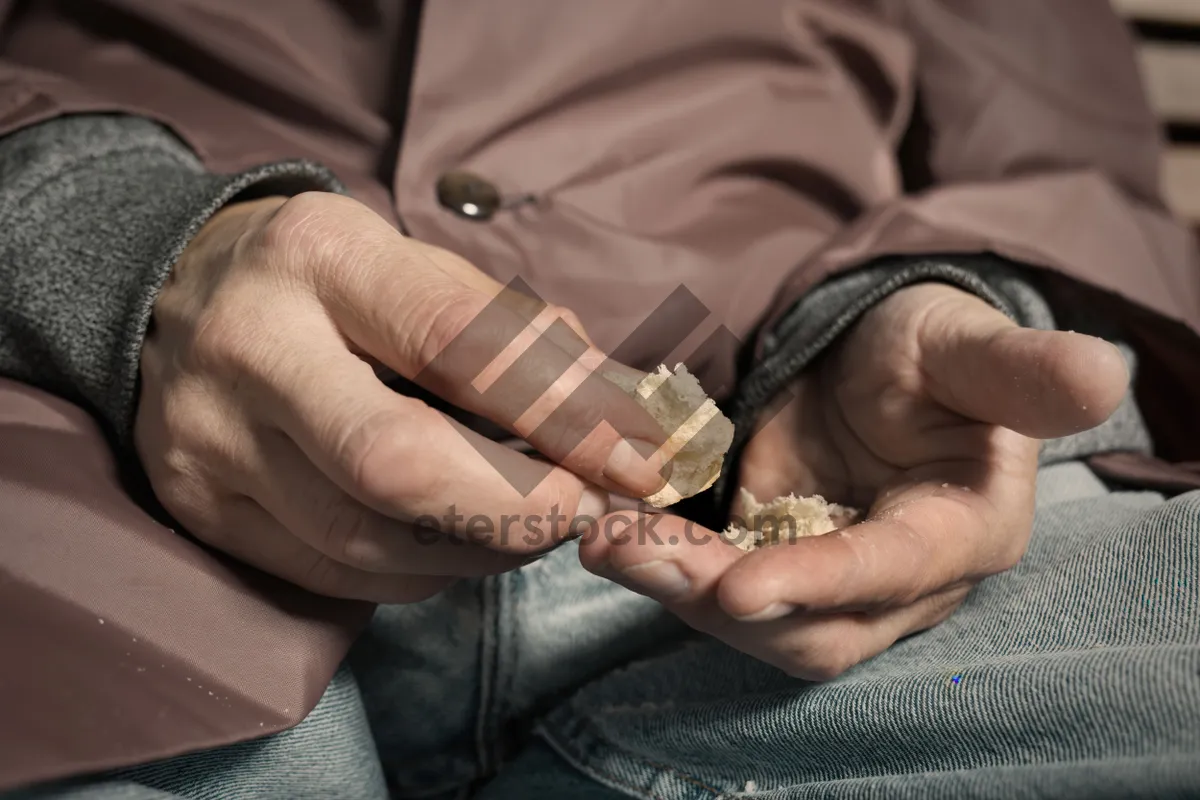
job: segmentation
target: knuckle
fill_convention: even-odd
[[[250,444],[252,439],[241,409],[224,402],[213,396],[198,382],[189,378],[181,381],[164,394],[157,409],[158,420],[152,424],[157,428],[146,433],[139,451],[145,461],[159,464],[166,475],[193,475],[215,484],[236,486],[239,478],[247,478],[257,464],[256,451]]]
[[[436,470],[412,467],[422,461],[414,455],[431,452],[423,443],[436,412],[422,405],[399,414],[389,412],[385,417],[371,421],[359,428],[344,445],[341,457],[351,479],[367,504],[399,505],[406,508],[439,492],[442,486]]]
[[[345,578],[343,567],[324,555],[315,552],[309,562],[298,574],[294,581],[300,587],[319,595],[348,599],[354,599],[354,594]]]
[[[200,372],[224,374],[228,373],[257,372],[261,364],[259,353],[261,349],[261,334],[252,323],[253,318],[234,311],[228,311],[220,306],[206,311],[199,320],[191,340],[190,357],[192,364]]]
[[[163,451],[160,461],[160,470],[165,480],[176,481],[183,478],[189,478],[195,474],[194,458],[190,450],[177,443],[172,443]]]
[[[888,590],[880,598],[885,606],[892,607],[906,606],[921,598],[929,591],[937,587],[947,567],[948,556],[934,545],[927,533],[919,529],[908,520],[899,515],[893,515],[888,519],[904,537],[906,556],[900,563],[910,564],[906,579],[889,581]],[[868,546],[856,548],[856,556],[862,561],[872,560],[875,574],[890,572],[889,557],[875,548]],[[869,545],[866,541],[859,545]]]
[[[216,512],[214,497],[207,484],[201,477],[192,457],[181,449],[172,447],[165,452],[156,470],[150,473],[151,486],[155,495],[164,508],[190,531],[203,538],[208,538],[206,534],[214,527],[213,522]]]
[[[574,328],[579,329],[583,329],[582,321],[574,311],[566,307],[554,305],[552,307],[557,317],[561,319],[566,324]]]
[[[598,405],[577,402],[568,397],[553,404],[555,415],[561,417],[552,424],[540,426],[529,438],[540,450],[556,458],[564,466],[583,475],[599,473],[604,467],[615,447],[621,446],[620,434],[610,427],[601,425],[606,421],[601,413],[585,406]]]
[[[940,624],[950,618],[955,613],[965,600],[971,588],[969,582],[964,584],[949,591],[931,601],[927,616],[914,626],[917,630],[926,630]]]
[[[304,276],[304,281],[318,289],[325,284],[337,285],[364,269],[363,264],[375,263],[381,241],[395,234],[394,230],[359,202],[337,194],[320,192],[305,192],[283,202],[258,229],[251,241],[261,263],[286,276]]]
[[[905,608],[919,601],[929,592],[940,588],[941,576],[938,575],[907,583],[905,585],[893,587],[890,591],[883,593],[880,598],[880,605],[885,608]]]
[[[734,617],[741,617],[753,614],[763,608],[761,584],[758,580],[740,580],[741,574],[727,574],[720,582],[717,587],[717,597],[719,605],[726,613]]]
[[[972,495],[974,501],[982,504],[982,510],[977,511],[962,497],[955,495],[950,497],[952,505],[964,522],[958,527],[967,527],[973,514],[984,518],[984,525],[979,527],[978,540],[971,553],[971,561],[978,566],[974,569],[961,570],[964,574],[980,577],[1006,571],[1016,566],[1024,555],[1032,531],[1033,509],[1024,503],[1008,502],[1003,508],[985,494]]]
[[[323,238],[322,234],[328,227],[327,217],[335,206],[334,195],[318,192],[304,192],[288,199],[275,209],[259,230],[256,243],[269,252],[288,252],[298,244],[320,242]]]
[[[571,309],[564,307],[555,306],[554,309],[557,316],[570,330],[571,334],[578,339],[575,346],[582,346],[586,347],[588,343],[585,338],[586,334],[586,330],[580,317]]]
[[[287,276],[307,275],[309,281],[317,281],[319,268],[323,266],[333,275],[346,271],[350,246],[347,238],[352,235],[361,241],[364,231],[361,224],[350,224],[354,211],[346,206],[357,206],[355,202],[339,195],[317,192],[306,192],[290,198],[278,207],[258,230],[251,243],[259,256],[258,261],[276,274]]]
[[[227,510],[220,499],[223,495],[221,475],[226,473],[236,459],[216,430],[205,424],[197,411],[197,402],[174,391],[167,395],[161,408],[161,430],[147,435],[139,445],[138,452],[155,496],[166,510],[189,530],[210,542],[221,531],[220,518]]]
[[[373,569],[378,561],[376,549],[373,545],[370,515],[367,510],[344,495],[338,495],[328,503],[323,515],[322,552],[339,562],[360,569]]]
[[[161,405],[161,423],[168,447],[180,451],[192,451],[194,447],[204,436],[207,426],[201,423],[205,416],[202,412],[202,401],[182,385],[177,385],[163,394]]]
[[[548,521],[551,525],[543,532],[552,539],[558,539],[567,534],[566,527],[557,527],[561,517],[567,525],[578,513],[578,490],[565,485],[566,481],[570,480],[565,472],[553,471],[540,482],[536,490],[530,497],[534,501],[529,511],[530,515],[542,515],[544,525],[538,526],[540,530],[546,527],[544,523]],[[538,542],[536,546],[540,546],[543,542]]]
[[[484,309],[486,301],[483,297],[439,283],[415,288],[405,300],[410,309],[402,318],[406,322],[397,330],[395,346],[399,352],[408,356],[410,360],[423,367],[429,364],[465,331]]]

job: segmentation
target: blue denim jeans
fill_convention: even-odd
[[[1015,569],[982,582],[952,618],[823,685],[803,682],[687,630],[654,603],[583,571],[570,547],[513,573],[457,585],[443,596],[415,606],[382,608],[315,711],[298,727],[273,737],[62,785],[37,788],[19,797],[143,800],[177,797],[382,800],[390,796],[495,800],[605,799],[629,796],[665,800],[837,798],[1200,797],[1200,491],[1169,500],[1151,492],[1111,491],[1080,462],[1042,469],[1035,526],[1028,554]]]

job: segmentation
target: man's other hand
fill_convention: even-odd
[[[653,540],[632,533],[589,539],[580,550],[585,567],[663,602],[688,623],[801,678],[825,680],[948,617],[978,581],[1014,566],[1025,551],[1032,527],[1039,440],[1078,432],[1104,422],[1125,395],[1129,378],[1122,355],[1108,342],[1079,334],[1021,328],[980,299],[945,284],[923,284],[900,290],[871,310],[793,386],[792,400],[757,430],[742,459],[740,484],[762,500],[789,493],[818,494],[868,511],[861,522],[837,532],[742,553],[715,535],[673,516],[659,520]],[[599,530],[616,530],[612,514]]]

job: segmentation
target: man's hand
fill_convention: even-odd
[[[142,387],[135,427],[135,443],[155,491],[164,506],[200,540],[318,593],[383,602],[412,602],[431,596],[456,577],[510,570],[569,534],[573,517],[597,517],[607,511],[608,489],[641,496],[664,485],[656,463],[643,460],[634,448],[653,453],[663,432],[636,403],[598,375],[587,378],[586,403],[569,391],[601,361],[570,312],[524,302],[457,256],[403,237],[367,208],[339,195],[314,193],[239,203],[217,213],[189,246],[157,300],[141,363]],[[418,400],[391,392],[376,374],[387,367],[457,406],[508,427],[562,468],[528,458],[462,427]],[[490,378],[495,392],[473,383],[505,345],[534,330],[547,332],[522,356]]]
[[[802,678],[824,680],[949,616],[977,581],[1016,565],[1031,533],[1039,439],[1062,436],[1098,425],[1113,412],[1127,389],[1128,373],[1120,352],[1102,340],[1078,334],[1022,329],[976,297],[946,285],[924,284],[901,290],[874,308],[794,386],[794,399],[757,431],[744,456],[739,482],[762,500],[791,492],[810,494],[869,510],[864,521],[841,531],[743,554],[714,535],[673,516],[661,519],[652,536],[638,537],[636,524],[627,535],[589,538],[580,552],[587,568],[662,601],[692,626]]]

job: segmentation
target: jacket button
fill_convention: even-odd
[[[478,176],[468,172],[454,171],[445,174],[439,178],[436,188],[439,203],[445,208],[462,217],[477,221],[486,221],[492,218],[501,205],[501,196],[495,186]]]

